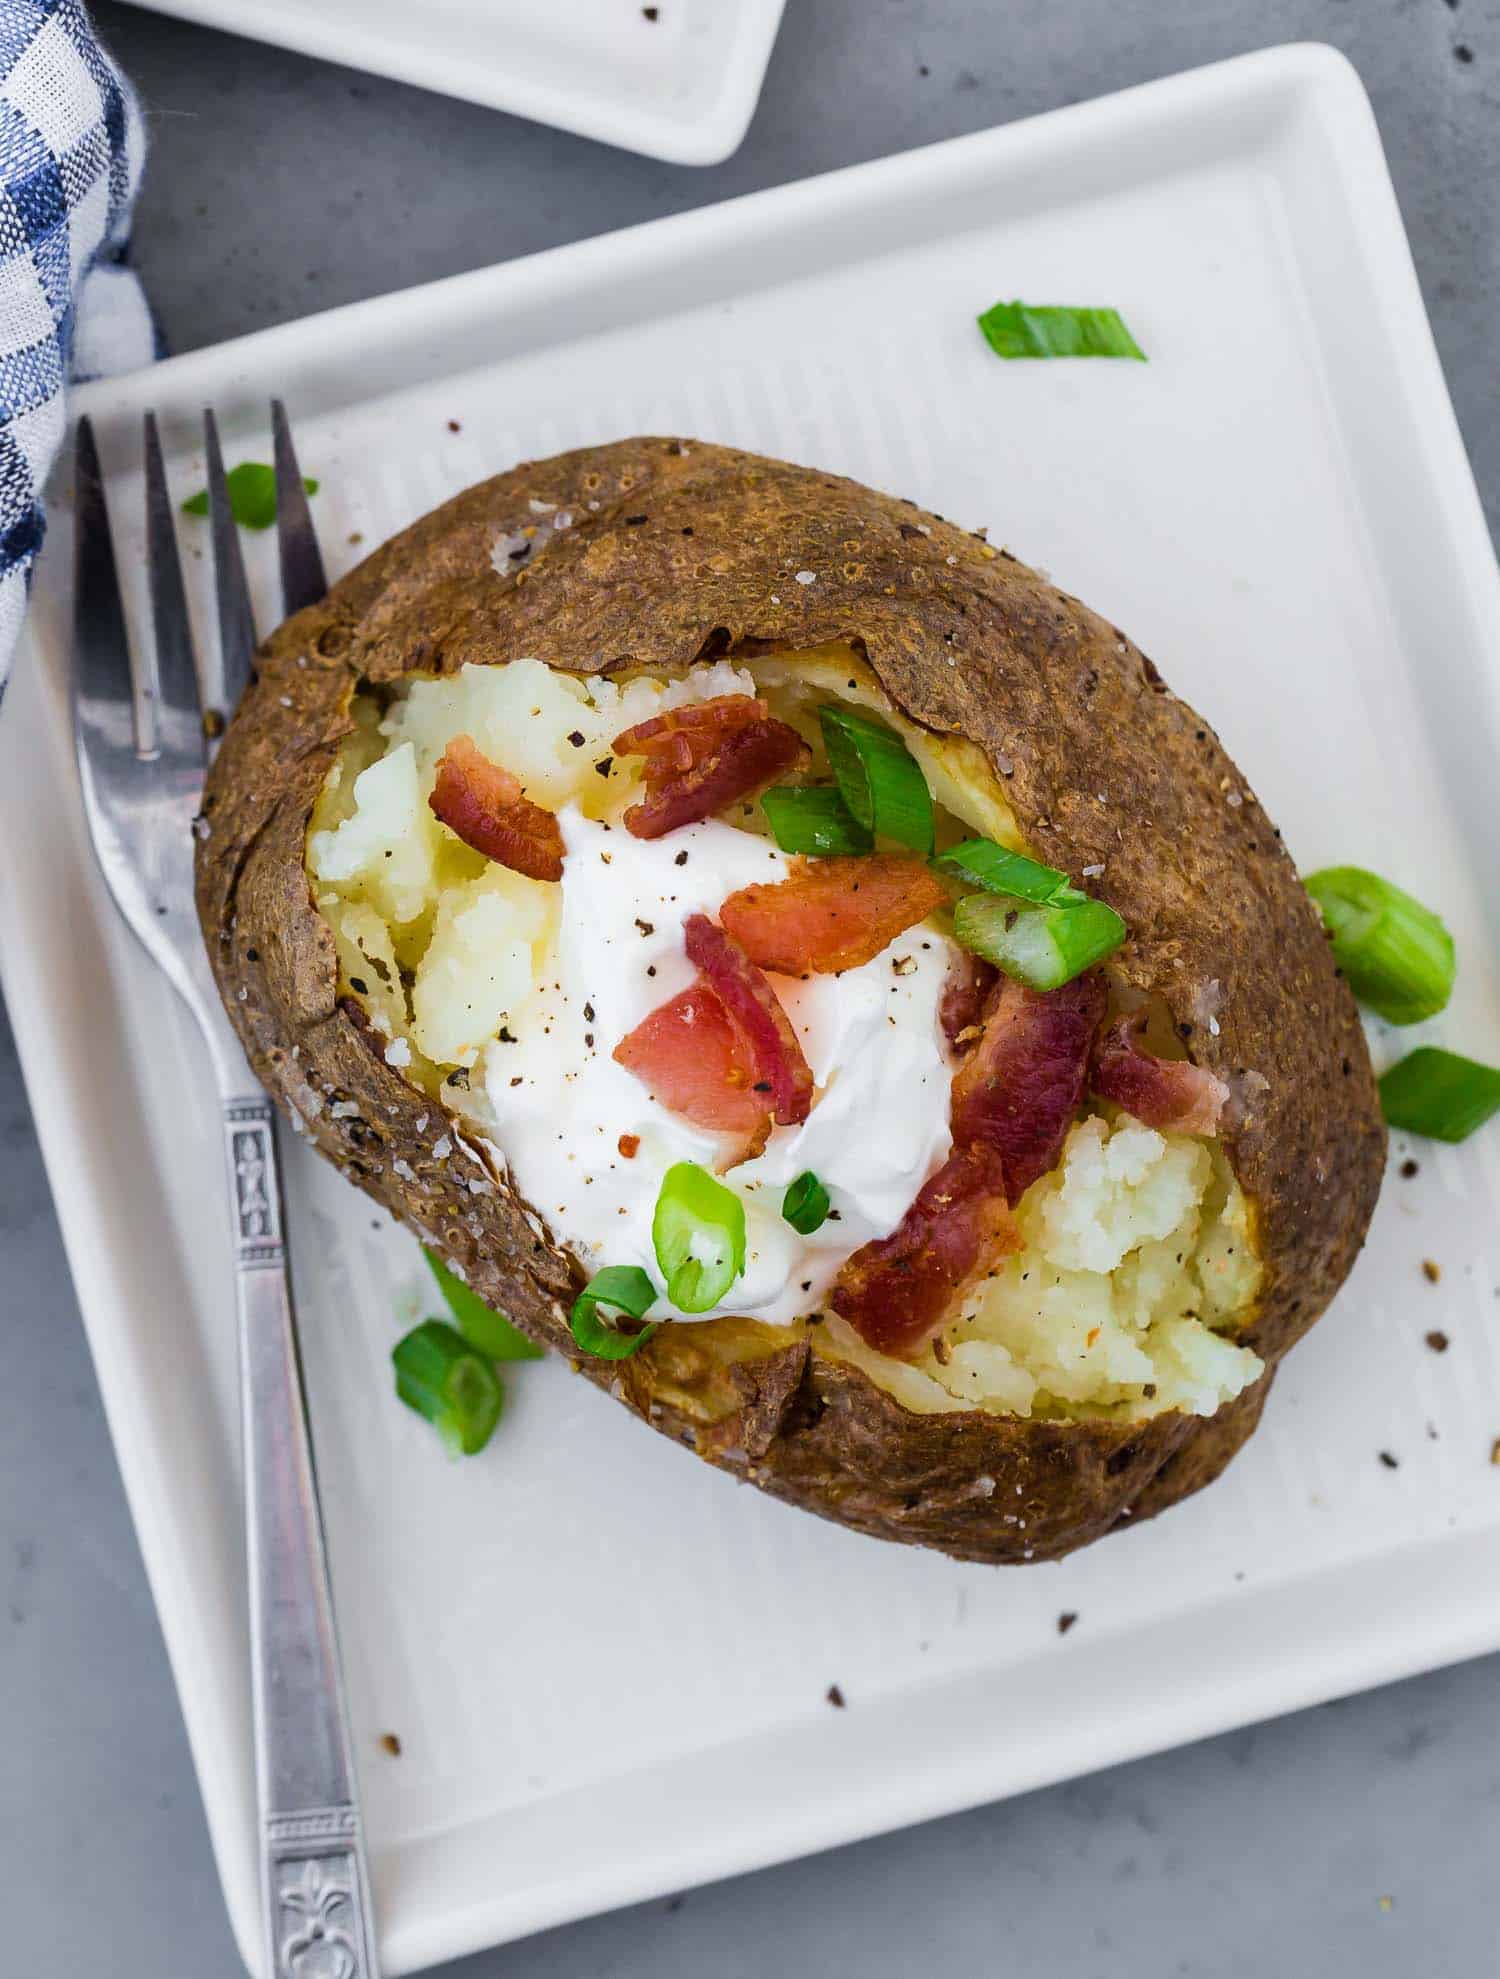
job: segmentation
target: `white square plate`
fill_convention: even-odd
[[[758,99],[786,0],[663,0],[652,20],[637,0],[567,0],[551,7],[536,0],[268,0],[144,0],[160,11],[502,110],[675,163],[705,165],[720,162],[739,147]]]
[[[1440,373],[1367,101],[1351,69],[1328,50],[1296,47],[275,330],[78,394],[99,427],[125,566],[139,584],[139,414],[161,410],[178,494],[199,485],[198,408],[217,405],[235,456],[266,457],[266,399],[288,398],[335,568],[459,487],[517,458],[642,431],[693,433],[843,470],[993,532],[1127,628],[1217,725],[1305,866],[1352,858],[1412,881],[1449,919],[1465,966],[1441,1035],[1481,1057],[1500,1058],[1492,856],[1500,582]],[[942,1813],[1500,1644],[1500,1373],[1496,1360],[1500,1144],[1493,1130],[1391,1182],[1350,1286],[1281,1376],[1264,1428],[1221,1484],[1167,1516],[1056,1565],[1000,1574],[857,1538],[733,1487],[550,1363],[517,1370],[504,1427],[482,1459],[454,1466],[391,1394],[386,1352],[420,1296],[415,1247],[311,1156],[291,1174],[292,1214],[307,1370],[387,1964],[392,1973],[606,1907]],[[65,705],[68,515],[62,501],[0,735],[0,956],[81,1304],[175,1670],[236,1929],[250,1943],[254,1869],[228,1251],[213,1109],[189,1103],[203,1072],[189,1027],[103,901],[81,833]],[[994,299],[1115,303],[1152,358],[1150,364],[1000,364],[972,320]],[[209,636],[203,530],[184,521],[194,605]],[[262,623],[272,608],[272,545],[250,545]]]

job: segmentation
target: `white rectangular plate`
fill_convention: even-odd
[[[652,21],[637,0],[566,0],[552,7],[535,0],[303,0],[144,0],[160,11],[516,114],[675,163],[705,165],[720,162],[739,147],[758,99],[786,0],[664,0]]]
[[[266,457],[265,401],[287,397],[335,569],[457,488],[518,458],[646,430],[695,434],[840,469],[993,532],[1130,631],[1219,728],[1305,866],[1351,858],[1413,881],[1452,924],[1464,962],[1458,997],[1434,1035],[1500,1058],[1491,852],[1500,582],[1432,345],[1367,100],[1341,57],[1297,47],[261,334],[78,395],[99,424],[125,566],[139,577],[139,413],[162,411],[178,494],[199,486],[198,408],[218,406],[233,456]],[[1423,1147],[1416,1179],[1392,1178],[1355,1277],[1279,1380],[1264,1428],[1222,1483],[1168,1516],[1057,1565],[1000,1574],[857,1538],[733,1487],[550,1363],[517,1370],[503,1428],[482,1459],[456,1465],[392,1398],[386,1352],[422,1296],[415,1247],[314,1158],[297,1161],[290,1186],[307,1371],[388,1969],[396,1972],[559,1921],[1016,1791],[1500,1644],[1496,1204],[1500,1153],[1493,1130],[1458,1151]],[[250,1943],[254,1873],[228,1251],[212,1110],[190,1104],[202,1067],[185,1022],[102,900],[80,831],[65,704],[67,508],[62,501],[0,739],[0,956],[68,1251],[176,1674],[236,1929]],[[973,316],[1000,295],[1119,305],[1151,363],[1001,364],[983,346]],[[209,636],[203,528],[185,521],[194,605]],[[272,544],[250,544],[262,623],[272,610]]]

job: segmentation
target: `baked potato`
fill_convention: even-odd
[[[521,1328],[671,1439],[783,1500],[867,1533],[994,1564],[1055,1558],[1208,1484],[1253,1430],[1279,1359],[1330,1302],[1365,1236],[1386,1142],[1357,1010],[1281,840],[1215,736],[1125,635],[982,535],[844,479],[708,444],[644,437],[519,466],[458,496],[398,535],[270,637],[208,779],[197,867],[200,917],[222,996],[256,1071],[300,1132]],[[978,965],[953,936],[974,876],[943,852],[975,842],[1026,858],[1123,920],[1123,942],[1060,989],[1028,988]],[[583,1351],[569,1318],[601,1265],[646,1268],[663,1172],[685,1163],[744,1212],[741,1271],[726,1291],[712,1208],[685,1240],[643,1340],[622,1318],[610,1358]],[[883,744],[931,792],[928,844],[900,822],[901,777],[875,791],[891,813],[840,805],[829,721]],[[764,791],[815,787],[855,842],[789,858],[772,831]],[[784,1187],[803,1174],[824,1188],[826,1219],[807,1235],[786,1221]],[[1023,898],[1005,907],[1001,936],[1030,914]]]

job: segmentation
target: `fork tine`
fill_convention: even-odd
[[[272,401],[278,542],[284,611],[288,616],[322,598],[328,588],[319,546],[293,444],[290,426],[283,402],[279,398]]]
[[[156,658],[157,722],[159,737],[174,749],[202,756],[204,736],[190,622],[157,421],[153,412],[146,412],[144,426],[147,552],[149,585]]]
[[[225,715],[231,714],[252,677],[256,635],[236,524],[227,489],[217,426],[212,409],[205,409],[204,422],[208,488]]]
[[[86,414],[79,419],[75,439],[75,583],[74,587],[75,693],[80,721],[101,741],[123,742],[123,710],[134,703],[133,676],[123,604],[119,588],[100,464],[91,421]],[[136,750],[143,753],[150,747],[151,735],[143,730],[139,707],[133,707],[130,724]]]

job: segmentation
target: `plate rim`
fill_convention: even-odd
[[[739,149],[759,100],[787,0],[734,0],[744,10],[729,61],[701,110],[684,120],[621,100],[616,103],[510,74],[497,62],[492,70],[449,57],[441,41],[374,26],[363,27],[357,61],[352,58],[345,24],[322,21],[318,7],[303,0],[258,0],[255,9],[235,9],[229,0],[140,0],[158,12],[479,105],[674,164],[703,167],[721,163]]]
[[[280,363],[283,351],[400,324],[418,310],[433,339],[435,320],[455,329],[475,312],[542,295],[564,269],[579,280],[649,237],[670,255],[684,253],[700,229],[797,214],[882,190],[926,160],[928,171],[971,158],[1001,172],[1041,139],[1196,111],[1213,96],[1284,98],[1316,113],[1332,135],[1351,191],[1349,221],[1391,281],[1384,300],[1409,362],[1400,384],[1422,417],[1444,515],[1474,610],[1500,615],[1500,574],[1424,307],[1368,97],[1347,58],[1319,44],[1288,44],[1011,124],[744,197],[266,330],[138,373],[123,397],[142,394],[199,404],[205,384]],[[573,1902],[559,1908],[505,1894],[446,1918],[389,1918],[390,1970],[407,1969],[700,1880],[744,1871],[1033,1787],[1500,1646],[1500,1590],[1483,1599],[1482,1584],[1454,1570],[1447,1583],[1468,1588],[1443,1616],[1436,1647],[1430,1620],[1384,1631],[1305,1655],[1289,1688],[1283,1666],[1275,1699],[1247,1684],[1236,1706],[1161,1732],[1137,1725],[1093,1747],[1078,1765],[1065,1761],[999,1787],[983,1782],[989,1752],[964,1769],[969,1786],[947,1782],[890,1819],[832,1798],[795,1841],[740,1836],[689,1872],[623,1888],[603,1874],[580,1906],[578,1869],[570,1870]],[[213,1744],[223,1727],[223,1706],[191,1659],[194,1604],[175,1586],[170,1570],[171,1504],[151,1454],[132,1442],[125,1423],[131,1382],[108,1338],[108,1262],[97,1242],[104,1221],[77,1170],[55,1099],[58,1082],[46,1066],[43,988],[24,945],[2,937],[17,928],[14,881],[0,864],[0,970],[115,1447],[180,1695],[227,1902],[243,1955],[256,1939],[253,1822],[240,1772],[249,1756]],[[1457,1562],[1484,1538],[1464,1532],[1424,1546],[1428,1561]],[[81,389],[75,407],[120,413],[121,380]],[[818,1741],[848,1740],[850,1724],[819,1726]],[[26,648],[39,639],[35,615],[23,635]],[[1068,1652],[1086,1658],[1090,1647],[1080,1640]]]

